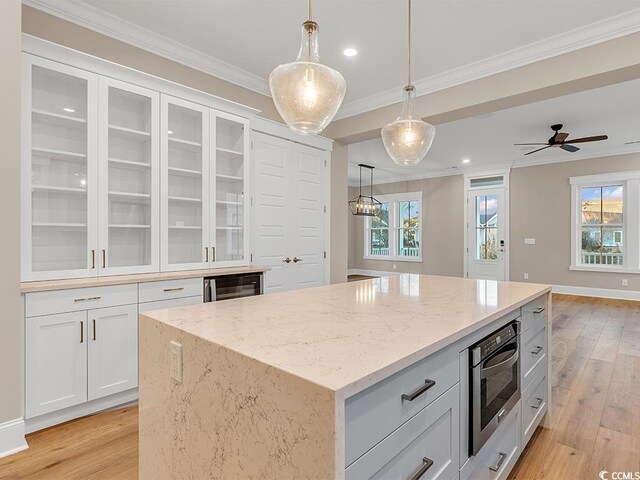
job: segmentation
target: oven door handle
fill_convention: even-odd
[[[504,361],[490,367],[485,368],[481,368],[480,374],[481,378],[486,378],[491,375],[497,372],[505,370],[512,367],[518,360],[519,352],[519,347],[517,347],[513,355]]]

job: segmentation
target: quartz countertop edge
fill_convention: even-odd
[[[180,271],[133,274],[113,275],[101,277],[93,277],[69,279],[48,280],[21,282],[20,287],[22,294],[40,292],[80,288],[99,287],[110,286],[134,283],[143,283],[172,280],[178,280],[202,277],[201,278],[236,274],[251,273],[257,273],[269,271],[270,267],[248,266],[241,266],[237,267],[224,267],[209,269],[201,269]]]
[[[237,310],[250,309],[254,317],[260,315],[254,313],[257,306],[261,314],[269,315],[269,307],[281,297],[298,295],[314,297],[313,293],[325,293],[341,289],[345,291],[372,288],[380,279],[375,279],[296,291],[270,294],[265,296],[244,298],[225,302],[145,312],[145,316],[208,342],[213,345],[233,351],[245,357],[322,387],[334,392],[337,398],[345,399],[358,393],[414,363],[449,346],[536,298],[551,291],[550,285],[524,283],[515,285],[527,285],[531,292],[521,296],[515,301],[509,302],[493,311],[476,315],[478,319],[460,328],[454,328],[442,335],[434,335],[436,340],[424,342],[416,348],[407,348],[385,363],[372,367],[370,371],[355,373],[351,375],[332,375],[331,372],[324,374],[313,367],[309,372],[295,361],[294,355],[304,356],[306,354],[293,351],[289,358],[279,361],[269,358],[277,355],[276,349],[285,350],[289,344],[285,338],[280,345],[260,345],[252,351],[252,344],[242,342],[253,334],[257,339],[261,333],[253,330],[251,324],[238,327],[239,335],[233,336],[238,332],[224,332],[232,323],[212,326],[204,323],[219,321],[213,317],[218,313],[230,322],[237,321],[239,317],[232,313],[233,301]],[[410,275],[434,282],[486,282],[481,280],[459,279],[452,277],[441,277],[417,275]],[[391,277],[385,277],[396,283],[408,275],[399,275]],[[292,339],[294,344],[314,343],[311,338],[308,342],[298,339]],[[216,334],[231,335],[229,342],[221,338],[216,338]],[[362,350],[366,355],[374,359],[369,345],[369,351]],[[312,311],[314,307],[310,302],[303,304]],[[267,316],[261,319],[268,326],[270,320]],[[504,285],[514,285],[512,282],[494,282]],[[186,320],[188,314],[200,318]],[[336,361],[337,369],[345,367]],[[203,331],[209,328],[209,332]]]

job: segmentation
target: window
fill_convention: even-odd
[[[497,222],[498,214],[497,210],[498,206],[498,200],[497,195],[476,195],[475,216],[475,228],[476,232],[475,237],[475,260],[497,260],[497,235],[498,226]]]
[[[624,173],[571,177],[572,193],[572,259],[571,270],[581,270],[610,271],[632,273],[640,273],[640,172],[622,172]]]
[[[376,216],[366,218],[365,225],[365,258],[374,259],[402,260],[411,261],[421,261],[421,192],[416,193],[398,194],[377,197],[382,204],[378,211]]]

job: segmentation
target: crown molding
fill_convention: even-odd
[[[237,85],[263,95],[270,96],[267,80],[259,76],[199,51],[108,13],[78,0],[23,0],[23,4],[126,43]]]
[[[640,8],[593,23],[499,54],[414,82],[416,88],[417,96],[421,96],[463,84],[574,51],[640,31]],[[354,101],[342,105],[335,119],[335,121],[401,102],[401,88],[399,87]]]

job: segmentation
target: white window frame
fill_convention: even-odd
[[[640,171],[612,173],[582,176],[570,178],[571,192],[571,259],[570,270],[581,271],[626,273],[640,273]],[[580,194],[582,188],[614,186],[622,185],[624,189],[623,202],[623,266],[603,265],[587,265],[582,263],[581,250],[581,203]]]
[[[423,192],[404,193],[375,196],[380,202],[389,204],[389,255],[385,256],[370,254],[370,241],[371,217],[366,217],[364,224],[364,254],[363,258],[367,260],[379,260],[409,262],[422,262],[423,230],[423,219],[422,214],[424,205]],[[398,255],[398,232],[400,228],[398,224],[398,209],[400,201],[416,201],[420,202],[420,209],[418,230],[420,239],[419,250],[419,255],[415,257],[402,256]]]

